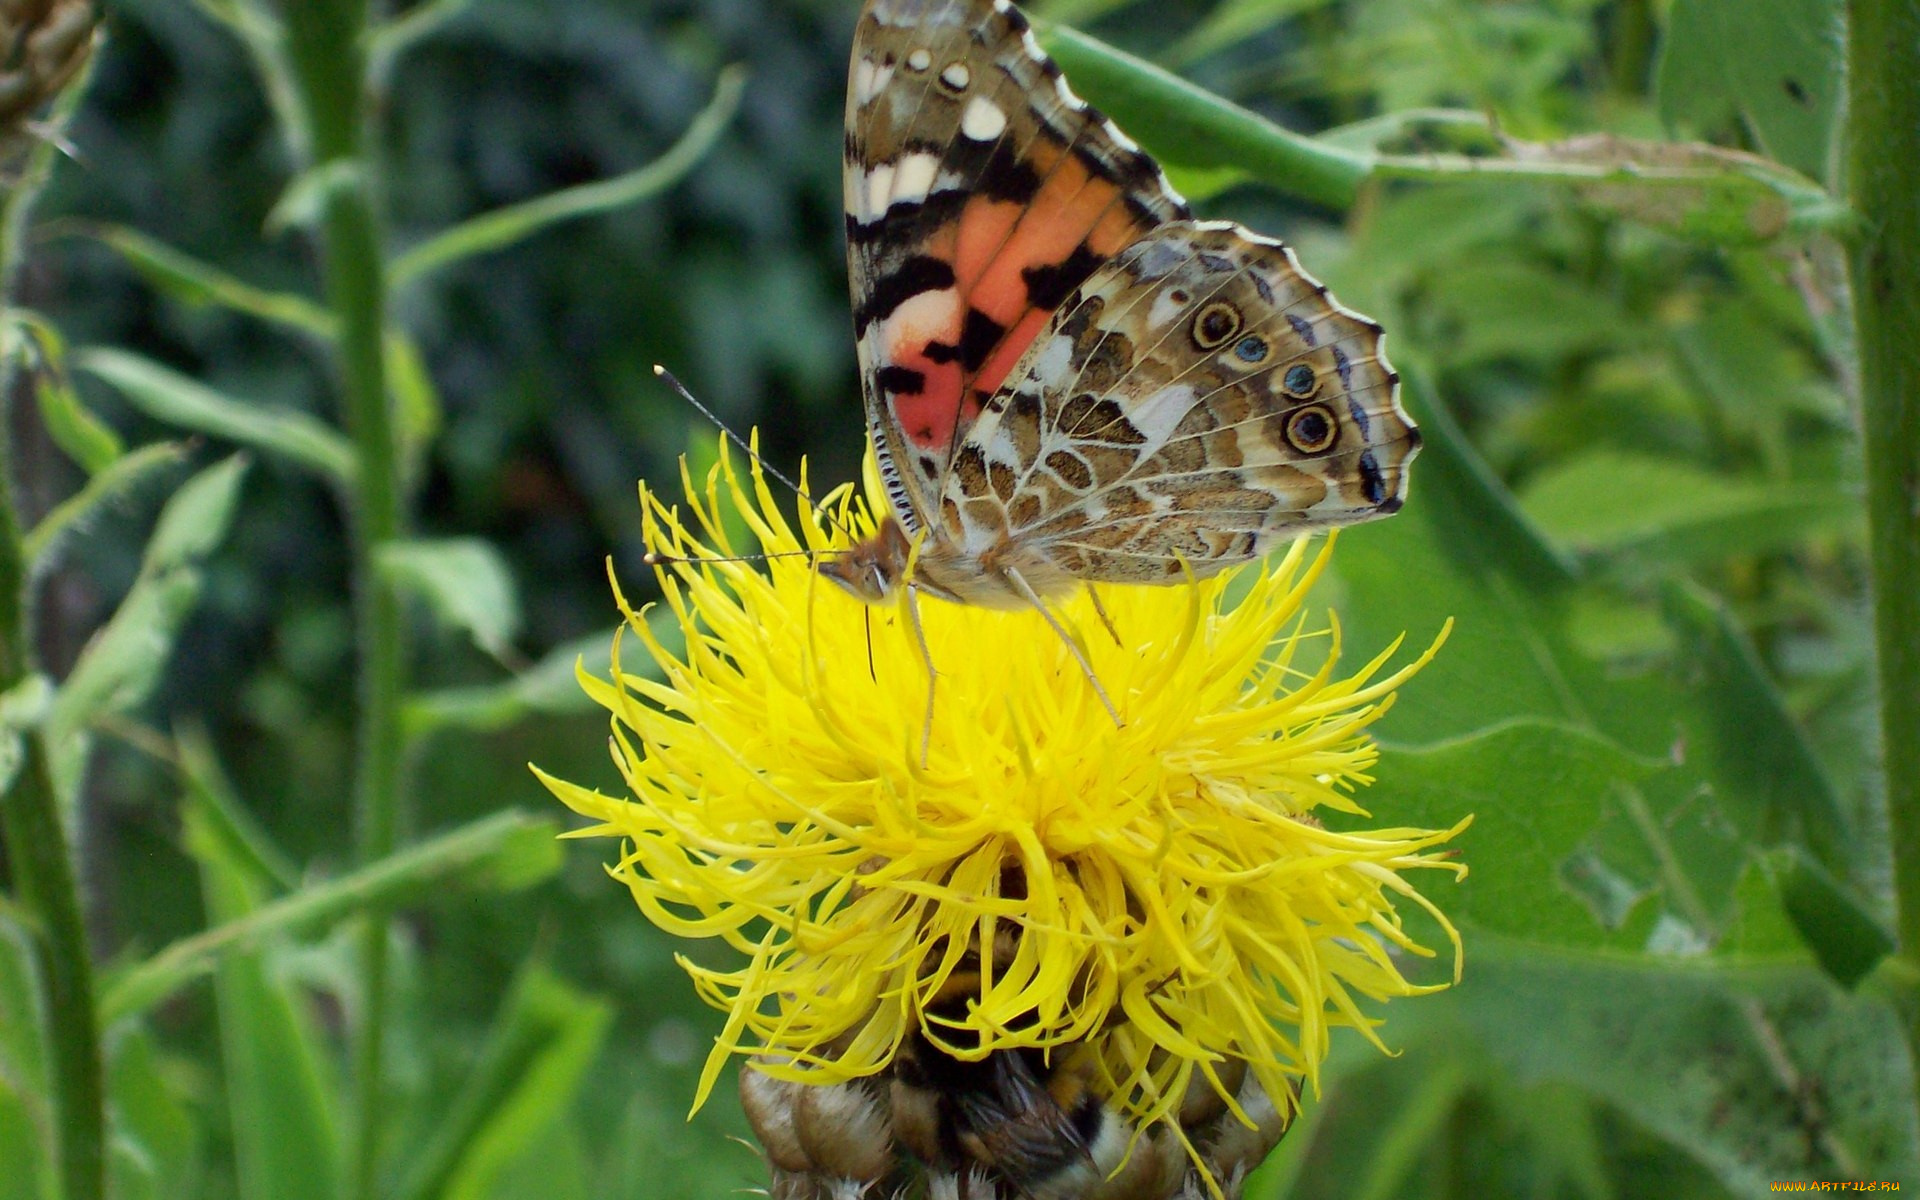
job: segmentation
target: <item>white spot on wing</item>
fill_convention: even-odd
[[[895,168],[891,162],[875,165],[867,174],[865,178],[862,221],[870,222],[886,211],[892,194]]]
[[[872,58],[863,58],[855,69],[854,92],[857,105],[864,107],[869,104],[886,89],[894,73],[894,67],[878,65]]]
[[[951,343],[958,335],[963,304],[957,291],[952,288],[922,292],[903,301],[884,322],[883,347],[910,347],[916,351],[930,339]]]
[[[1139,145],[1115,125],[1113,121],[1109,120],[1103,123],[1103,130],[1114,142],[1121,149],[1130,153],[1137,153],[1140,149]]]
[[[1147,439],[1142,449],[1142,458],[1166,442],[1180,422],[1196,403],[1196,391],[1191,385],[1175,383],[1149,395],[1126,411],[1127,420]]]
[[[1170,287],[1161,290],[1155,297],[1148,313],[1148,328],[1154,330],[1166,328],[1175,322],[1187,306],[1173,300],[1173,293],[1181,289]]]
[[[1007,126],[1007,117],[1004,111],[985,96],[976,96],[969,103],[962,116],[961,131],[964,136],[975,141],[986,141],[998,138]]]
[[[934,184],[939,165],[939,158],[931,153],[916,153],[901,158],[895,167],[891,195],[891,204],[904,204],[924,200]]]
[[[945,67],[942,71],[940,77],[941,81],[951,88],[957,91],[964,91],[971,82],[971,73],[966,64],[959,62],[954,62]]]
[[[1029,379],[1038,384],[1041,390],[1059,389],[1066,385],[1074,373],[1071,357],[1073,343],[1070,337],[1057,334],[1050,337],[1042,345],[1028,351],[1032,355],[1027,373]]]
[[[1083,111],[1086,106],[1084,102],[1074,95],[1062,75],[1056,75],[1053,80],[1055,90],[1060,101],[1070,109],[1076,111]]]
[[[930,68],[932,59],[929,49],[922,47],[914,50],[907,56],[906,63],[909,68],[916,72],[922,72]]]

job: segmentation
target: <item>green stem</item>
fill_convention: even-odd
[[[386,281],[373,198],[373,159],[368,151],[365,75],[367,0],[291,0],[283,5],[290,54],[299,82],[312,144],[311,170],[330,180],[323,217],[325,290],[338,330],[337,357],[349,430],[359,458],[353,492],[353,561],[360,678],[355,823],[359,861],[369,865],[389,855],[397,842],[402,758],[403,636],[399,596],[376,564],[379,548],[403,532],[403,504],[396,433],[385,389],[383,338]],[[367,921],[361,948],[363,1000],[355,1048],[358,1132],[351,1176],[353,1196],[373,1196],[379,1164],[379,1136],[385,1125],[383,1036],[387,1013],[387,921],[376,912]]]
[[[1294,133],[1158,67],[1063,25],[1046,30],[1044,42],[1074,85],[1110,113],[1122,127],[1155,149],[1180,148],[1179,163],[1195,167],[1233,168],[1257,178],[1283,180],[1289,192],[1333,209],[1350,208],[1373,165],[1371,155],[1337,147]]]
[[[44,1045],[48,1056],[59,1195],[66,1200],[97,1200],[104,1195],[104,1093],[91,964],[78,884],[41,731],[18,732],[25,753],[0,803],[0,826],[16,896],[30,919]],[[12,690],[33,676],[27,588],[30,579],[20,520],[13,503],[10,427],[0,403],[0,691]],[[36,148],[0,212],[0,302],[8,295],[25,242],[27,211],[51,167],[53,138]],[[10,401],[16,384],[13,355],[0,364],[0,400]]]
[[[1850,260],[1868,501],[1885,793],[1892,835],[1899,951],[1911,964],[1920,962],[1920,85],[1920,8],[1910,0],[1850,0],[1848,7],[1848,191],[1864,225]],[[1920,1019],[1910,1008],[1910,1042],[1920,1056]]]

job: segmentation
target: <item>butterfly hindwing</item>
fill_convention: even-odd
[[[1399,508],[1418,435],[1397,403],[1397,376],[1383,357],[1380,326],[1338,305],[1281,244],[1226,222],[1181,221],[1150,232],[1092,275],[1051,319],[969,433],[944,494],[945,536],[981,551],[1003,540],[1021,544],[1063,575],[1106,582],[1156,582],[1191,569],[1201,575],[1262,553],[1285,537],[1389,514]]]
[[[1060,305],[1098,268],[1155,227],[1190,215],[1156,164],[1100,114],[1071,95],[1055,65],[1039,50],[1023,16],[1003,0],[868,0],[856,32],[848,89],[845,194],[850,278],[869,429],[894,510],[912,533],[926,524],[959,448],[980,411]]]

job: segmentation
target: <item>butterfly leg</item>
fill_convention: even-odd
[[[1097,591],[1090,583],[1085,589],[1092,603],[1093,608],[1112,638],[1116,646],[1125,646],[1115,624],[1101,601]]]
[[[1080,645],[1058,621],[1024,579],[1015,570],[1005,570],[1004,577],[1022,597],[1027,600],[1061,639],[1082,669],[1098,698],[1118,729],[1126,724],[1120,716]]]
[[[925,634],[918,603],[918,588],[910,583],[906,587],[905,603],[911,626],[927,671],[926,705],[922,737],[920,766],[924,769],[928,766],[931,734],[935,708],[935,697],[938,674],[933,662],[929,644]]]

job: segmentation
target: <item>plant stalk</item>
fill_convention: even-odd
[[[326,181],[322,226],[326,296],[338,330],[337,357],[347,428],[356,448],[358,466],[351,498],[359,705],[355,816],[356,850],[363,866],[387,857],[397,845],[403,744],[400,708],[403,696],[404,647],[400,598],[377,564],[379,548],[401,535],[404,519],[396,431],[386,392],[383,341],[386,281],[374,201],[375,169],[369,148],[366,96],[367,0],[289,0],[283,6],[290,54],[302,91],[312,148],[311,170]],[[383,1034],[387,1018],[387,919],[378,911],[368,915],[361,947],[363,997],[354,1050],[357,1128],[350,1174],[352,1195],[368,1199],[376,1193],[381,1133],[385,1126]]]
[[[1894,862],[1899,952],[1910,966],[1920,966],[1920,84],[1920,6],[1909,0],[1851,0],[1847,6],[1848,194],[1863,223],[1850,263],[1867,489],[1883,767]],[[1909,1038],[1920,1058],[1920,1003],[1909,997]]]
[[[77,878],[41,729],[18,730],[22,753],[15,774],[0,800],[0,825],[17,900],[30,919],[43,1042],[48,1057],[57,1194],[65,1200],[100,1200],[105,1191],[104,1086],[89,948]],[[6,415],[16,382],[15,355],[9,351],[0,363],[0,693],[20,686],[34,674],[27,590],[30,580],[21,524],[14,502],[12,449]],[[16,185],[0,202],[0,302],[11,296],[13,279],[26,242],[26,216],[55,159],[51,139],[35,147]]]

